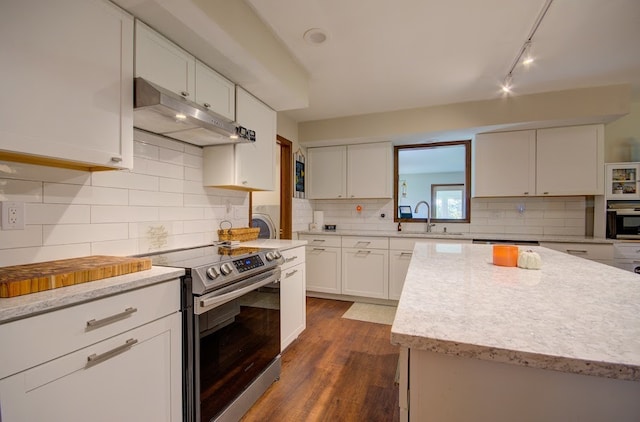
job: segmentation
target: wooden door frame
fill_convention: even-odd
[[[292,169],[292,142],[277,134],[276,141],[280,148],[280,236],[281,239],[292,239],[292,204],[293,192]]]

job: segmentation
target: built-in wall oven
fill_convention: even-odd
[[[186,274],[182,279],[183,345],[184,375],[183,384],[185,421],[237,421],[280,375],[280,296],[279,285],[282,257],[279,252],[254,248],[231,248],[226,246],[211,245],[203,247],[186,249],[151,255],[153,264],[185,268]]]

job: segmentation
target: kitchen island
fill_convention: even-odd
[[[640,279],[636,274],[540,247],[527,248],[540,253],[543,267],[539,270],[493,266],[491,245],[438,243],[416,243],[392,329],[391,342],[401,346],[400,405],[404,420],[467,421],[550,421],[559,420],[600,421],[605,420],[636,421],[640,418]]]

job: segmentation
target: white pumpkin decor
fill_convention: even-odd
[[[518,255],[518,259],[517,263],[518,267],[526,269],[541,269],[541,259],[538,253],[534,252],[531,250],[527,250],[525,251],[520,251]]]

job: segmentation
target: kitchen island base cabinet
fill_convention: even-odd
[[[570,421],[593,422],[607,421],[626,422],[637,421],[640,416],[640,382],[636,382],[576,374],[455,356],[422,350],[408,349],[403,347],[401,351],[400,398],[401,420],[422,421],[426,420],[443,421],[478,421],[507,422]]]
[[[178,421],[182,420],[182,414],[180,394],[176,394],[176,387],[181,393],[181,370],[180,366],[181,346],[180,334],[181,318],[179,312],[96,344],[11,376],[0,381],[1,415],[2,422],[41,421]]]

